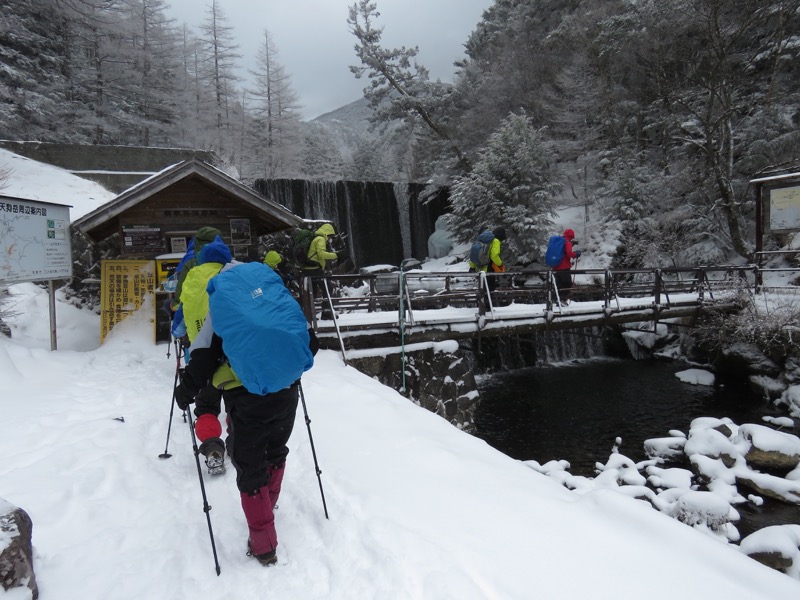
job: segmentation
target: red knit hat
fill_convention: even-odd
[[[563,238],[564,237],[570,240],[574,239],[575,235],[574,230],[570,229],[566,229],[563,234]]]

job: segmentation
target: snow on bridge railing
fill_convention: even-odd
[[[394,323],[399,322],[401,280],[405,321],[413,324],[415,312],[448,308],[470,309],[475,318],[494,319],[496,310],[512,304],[534,306],[539,313],[563,312],[567,308],[560,300],[551,269],[534,269],[481,274],[463,271],[434,272],[415,270],[404,272],[401,279],[400,272],[353,275],[333,275],[326,277],[331,297],[313,293],[323,286],[301,285],[306,297],[302,300],[309,318],[315,325],[324,313],[326,322],[334,315],[365,313],[394,313]],[[593,302],[593,310],[607,313],[625,309],[620,303],[621,299],[646,299],[645,306],[662,307],[712,304],[721,300],[729,301],[732,293],[755,290],[758,268],[754,265],[729,265],[725,266],[676,267],[657,269],[578,269],[570,271],[573,278],[570,296],[573,303],[569,312],[574,312],[576,304]],[[392,319],[373,317],[365,320],[364,326],[387,326]]]

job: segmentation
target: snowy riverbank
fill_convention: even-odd
[[[49,352],[48,324],[43,314],[44,291],[28,283],[12,287],[16,317],[11,320],[13,340],[0,339],[5,460],[0,469],[0,496],[27,511],[33,519],[34,564],[41,597],[122,598],[254,597],[266,593],[281,599],[468,598],[639,598],[672,599],[677,588],[682,598],[774,599],[798,597],[800,582],[750,560],[731,545],[720,543],[614,490],[602,488],[579,494],[507,457],[342,363],[334,352],[322,352],[303,382],[331,520],[324,519],[309,441],[301,412],[290,445],[290,462],[278,517],[280,565],[266,570],[244,554],[246,531],[231,471],[206,483],[222,574],[215,573],[189,433],[179,416],[174,419],[169,446],[173,458],[162,461],[175,366],[164,345],[154,346],[146,323],[128,320],[99,348],[97,315],[58,302],[59,351]]]

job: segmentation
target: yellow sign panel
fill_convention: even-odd
[[[180,263],[181,257],[177,258],[163,259],[156,259],[157,275],[157,282],[160,287],[174,272],[177,266]]]
[[[101,265],[101,343],[116,324],[120,322],[141,307],[147,297],[153,295],[155,289],[156,275],[155,262],[151,260],[102,260]],[[152,319],[154,341],[155,339],[155,313]],[[150,304],[155,308],[155,302],[151,300]]]

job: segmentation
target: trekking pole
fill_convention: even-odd
[[[174,341],[176,356],[176,367],[171,406],[169,416],[168,429],[165,447],[165,449],[163,453],[159,455],[159,458],[166,459],[172,456],[168,451],[168,446],[170,437],[172,420],[176,403],[176,391],[178,383],[180,368],[181,352],[178,345],[177,337]]]
[[[559,307],[563,306],[562,305],[558,285],[556,278],[556,271],[551,269],[548,276],[548,297],[547,302],[548,306],[547,308],[548,310],[552,309],[552,296],[555,296],[556,302]]]
[[[314,460],[315,468],[318,480],[323,506],[326,519],[329,519],[328,512],[321,480],[321,471],[318,464],[312,435],[310,425],[311,421],[308,415],[306,404],[303,391],[302,384],[298,383],[299,392],[304,412],[305,420],[307,426],[312,454]]]
[[[334,308],[327,278],[322,278],[323,286],[331,313],[331,315],[339,342],[344,364],[347,365],[347,357],[345,347],[338,323],[337,315]]]
[[[579,260],[580,256],[575,257],[575,262],[573,268],[572,284],[573,288],[575,285],[575,281],[576,275],[573,270],[577,270]]]
[[[199,457],[200,452],[197,443],[194,428],[194,423],[191,414],[191,409],[187,409],[185,412],[188,416],[189,427],[191,432],[192,442],[203,501],[203,507],[206,515],[211,545],[214,558],[217,576],[220,576],[221,570],[218,559],[210,516],[211,507],[207,500]]]

